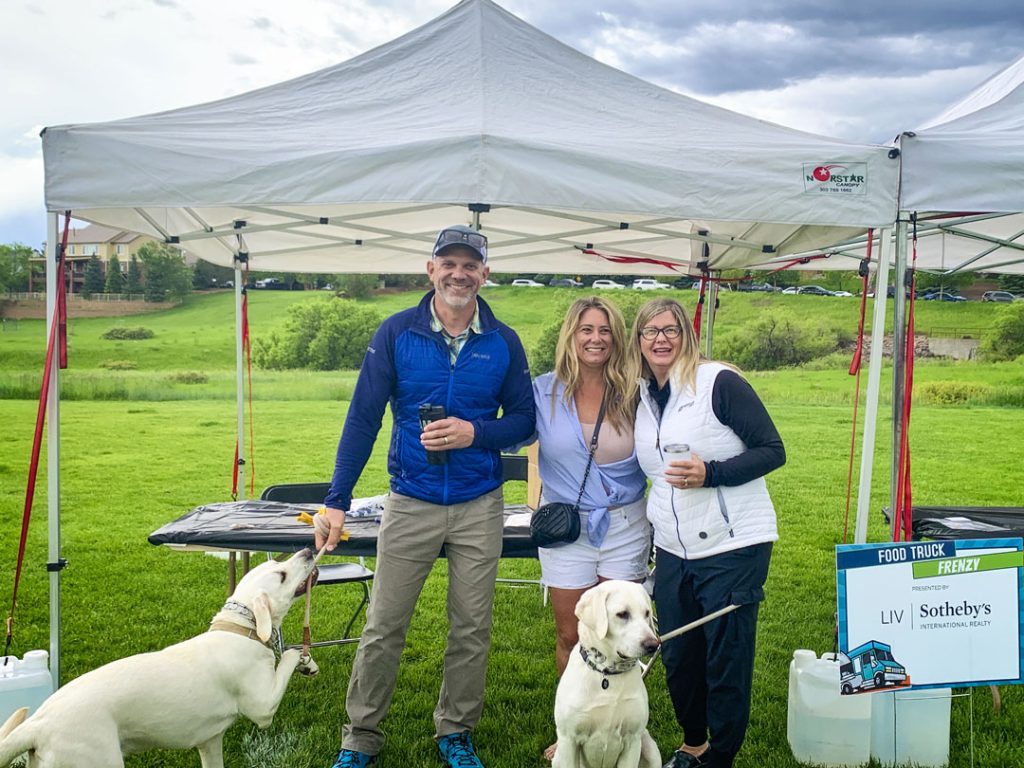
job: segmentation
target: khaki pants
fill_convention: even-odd
[[[378,542],[376,568],[365,628],[356,653],[345,705],[350,723],[343,728],[342,748],[377,755],[385,739],[379,725],[389,710],[396,683],[398,666],[410,621],[424,583],[443,545],[448,559],[449,578],[447,604],[449,628],[440,695],[434,713],[435,735],[439,737],[473,728],[481,717],[487,660],[490,643],[493,598],[503,530],[503,495],[500,487],[469,502],[447,506],[439,506],[391,492],[386,503]]]

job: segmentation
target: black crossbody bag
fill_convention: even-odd
[[[576,503],[555,502],[542,505],[532,515],[530,521],[530,534],[535,546],[548,548],[560,546],[577,541],[581,531],[579,508],[597,447],[598,437],[605,411],[605,399],[602,400],[590,445],[588,460]]]

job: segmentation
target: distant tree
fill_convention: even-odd
[[[133,254],[129,262],[128,267],[126,285],[126,291],[130,294],[142,293],[142,271],[137,256]]]
[[[995,318],[982,340],[982,349],[987,359],[996,360],[1010,360],[1024,355],[1024,303],[1015,302],[1000,308]]]
[[[915,274],[917,291],[932,289],[940,289],[945,292],[955,291],[961,288],[971,285],[976,277],[973,273],[962,272],[951,275],[929,273],[918,270]]]
[[[388,275],[384,276],[386,286],[404,289],[423,288],[429,284],[429,280],[424,273],[414,274]],[[334,282],[330,280],[327,282]]]
[[[146,302],[157,302],[182,298],[190,292],[191,286],[190,271],[181,252],[172,246],[151,241],[138,248],[138,256],[144,270],[145,283],[143,293]]]
[[[222,286],[227,282],[233,280],[233,270],[229,268],[218,266],[204,260],[198,259],[192,269],[192,289],[201,289]]]
[[[349,274],[338,277],[338,287],[350,298],[355,299],[361,299],[369,297],[378,283],[379,279],[377,275],[361,274]]]
[[[1024,274],[1016,274],[1012,275],[1000,275],[999,282],[1000,289],[1019,294],[1024,292]]]
[[[103,292],[104,288],[104,276],[102,263],[98,255],[93,254],[89,259],[86,265],[83,288],[81,293],[84,298],[89,298],[94,294]]]
[[[23,291],[28,289],[30,264],[29,259],[38,254],[28,246],[18,243],[0,244],[0,292],[9,291]]]
[[[110,294],[119,294],[123,292],[125,284],[125,278],[124,274],[121,270],[121,265],[115,253],[108,260],[104,288],[104,292]]]

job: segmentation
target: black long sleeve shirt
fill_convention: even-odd
[[[725,461],[705,461],[706,472],[704,486],[708,487],[741,485],[766,474],[784,465],[786,458],[783,442],[765,407],[749,383],[734,371],[727,370],[719,373],[714,382],[712,394],[712,408],[717,419],[731,429],[744,443],[746,451]],[[671,393],[671,380],[660,389],[653,377],[649,383],[649,392],[663,413]]]

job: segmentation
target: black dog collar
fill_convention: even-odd
[[[588,667],[604,676],[602,683],[602,689],[608,689],[609,683],[606,676],[620,674],[628,671],[637,665],[637,659],[628,659],[620,661],[609,662],[603,653],[593,648],[588,650],[580,644],[580,655]]]

